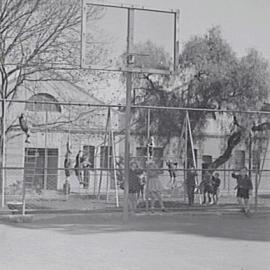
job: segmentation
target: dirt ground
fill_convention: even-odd
[[[38,215],[34,217],[34,222],[28,224],[0,223],[0,270],[7,270],[90,270],[145,270],[160,269],[177,270],[181,269],[188,270],[224,270],[265,270],[270,269],[270,214],[260,214],[247,218],[240,213],[226,214],[188,213],[158,213],[152,214],[143,213],[132,216],[127,224],[122,223],[121,213],[102,214],[52,215]]]

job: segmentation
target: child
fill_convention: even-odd
[[[201,204],[206,204],[206,195],[207,193],[208,203],[211,204],[212,204],[211,195],[213,195],[213,185],[211,173],[208,171],[206,171],[203,177],[203,179],[200,185],[201,194],[203,194],[203,203]]]
[[[144,191],[145,186],[146,182],[146,176],[144,172],[142,174],[138,176],[139,178],[139,189],[137,198],[139,199],[140,197],[141,194],[142,199],[145,200]]]
[[[159,172],[158,172],[156,164],[152,160],[148,163],[147,170],[147,191],[148,189],[147,196],[147,200],[149,195],[151,199],[151,212],[155,212],[154,211],[155,200],[158,199],[160,203],[161,210],[164,212],[166,212],[163,201],[161,195],[161,191],[163,188],[161,183],[159,179]]]
[[[219,194],[219,188],[221,181],[219,177],[219,173],[215,173],[212,177],[213,189],[213,196],[214,204],[218,204]]]
[[[240,174],[235,174],[234,172],[231,176],[237,180],[237,187],[236,185],[237,193],[237,198],[238,202],[241,207],[241,211],[242,211],[247,215],[251,214],[250,213],[249,204],[249,197],[251,194],[253,187],[252,182],[248,176],[247,173],[248,169],[245,167],[240,170]],[[243,202],[244,200],[244,204]]]
[[[129,208],[132,214],[133,213],[136,211],[137,207],[137,195],[139,191],[140,187],[139,180],[139,175],[140,175],[144,172],[140,169],[139,168],[137,162],[134,161],[130,163],[129,182],[129,193],[128,197],[129,201]]]
[[[151,160],[153,158],[154,152],[153,154],[155,145],[154,142],[154,138],[152,135],[149,139],[147,146],[147,154]]]
[[[70,158],[71,152],[70,152],[68,147],[67,146],[67,151],[65,155],[64,165],[65,171],[65,175],[66,177],[65,182],[63,188],[65,196],[66,195],[70,194],[70,187],[69,178],[71,174],[70,172],[71,168],[71,160]]]
[[[82,176],[82,169],[81,171],[82,167],[83,159],[82,152],[80,149],[77,155],[76,154],[75,167],[74,165],[75,170],[75,174],[81,186],[82,183],[83,185]]]
[[[177,166],[177,163],[176,162],[168,161],[167,160],[166,165],[167,165],[170,176],[170,181],[169,186],[173,189],[175,187],[176,181],[176,175],[175,170]]]
[[[30,132],[29,128],[28,123],[23,113],[19,116],[19,121],[20,127],[24,133],[25,133],[26,137],[25,143],[30,143],[29,139],[30,137]]]
[[[193,166],[187,171],[186,188],[187,188],[188,200],[189,205],[193,205],[194,203],[194,194],[196,185],[196,181],[195,179],[197,175],[197,174]]]

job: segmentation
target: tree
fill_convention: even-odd
[[[260,110],[268,95],[270,83],[269,78],[269,70],[267,61],[254,49],[250,50],[246,56],[238,58],[228,43],[223,39],[219,27],[214,27],[207,32],[204,36],[196,36],[186,42],[181,53],[179,61],[180,71],[178,75],[165,83],[171,87],[164,87],[164,78],[146,74],[140,82],[142,91],[137,99],[141,99],[141,104],[149,105],[215,109]],[[170,137],[179,135],[181,131],[184,116],[183,112],[164,111],[154,111],[151,116],[152,120],[151,127],[158,134],[162,136],[167,136],[167,143]],[[234,148],[248,134],[253,123],[257,119],[238,114],[236,117],[241,127],[234,130],[228,140],[227,147],[221,157],[212,164],[213,169],[218,167],[228,160]],[[190,111],[191,126],[193,133],[198,135],[202,131],[209,113],[195,112]],[[138,121],[142,126],[145,125],[145,115],[138,114]]]
[[[12,100],[18,96],[22,85],[26,82],[30,82],[52,80],[59,80],[59,73],[61,81],[65,75],[66,80],[78,75],[75,69],[79,68],[80,32],[80,25],[81,17],[80,6],[76,0],[2,0],[0,7],[0,85],[1,107],[1,138],[0,145],[1,151],[0,155],[2,160],[4,145],[3,139],[5,134],[11,130],[14,123],[14,119],[8,123],[2,119],[6,119],[7,112],[12,103]],[[89,9],[87,16],[97,20],[102,14],[102,8],[93,7]],[[98,57],[102,52],[97,50],[92,54]]]

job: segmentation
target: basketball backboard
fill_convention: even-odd
[[[179,10],[146,8],[133,5],[121,4],[113,4],[88,0],[82,0],[81,67],[87,69],[113,71],[129,71],[139,73],[166,74],[171,74],[177,70],[179,49]],[[99,18],[93,19],[87,15],[95,8],[103,9]],[[90,54],[98,47],[102,47],[102,55],[95,58]]]

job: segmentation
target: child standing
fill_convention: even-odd
[[[169,161],[166,162],[166,166],[167,165],[170,177],[170,181],[169,185],[172,189],[175,188],[176,184],[176,175],[175,170],[177,167],[177,163],[175,162],[173,162],[169,160]]]
[[[234,172],[231,176],[237,180],[237,187],[236,185],[237,193],[237,199],[242,211],[247,215],[249,215],[250,211],[249,206],[249,196],[251,195],[253,187],[252,182],[248,175],[247,174],[248,171],[246,167],[245,167],[240,170],[240,174],[235,174]]]
[[[186,186],[187,190],[188,200],[189,205],[193,205],[194,203],[194,195],[196,184],[196,178],[197,174],[193,166],[192,166],[188,169],[187,173]]]
[[[140,195],[142,198],[142,200],[145,200],[145,196],[144,192],[146,181],[146,176],[145,172],[141,172],[143,173],[137,177],[139,177],[139,189],[137,199],[140,199]]]
[[[213,189],[213,196],[214,204],[218,204],[219,194],[219,188],[221,181],[219,177],[219,173],[215,173],[212,177]]]
[[[131,212],[132,213],[134,213],[136,211],[137,207],[137,195],[140,189],[139,176],[144,172],[140,169],[139,168],[137,162],[134,161],[130,163],[129,182],[129,196],[128,194],[129,202],[129,208]]]
[[[160,206],[162,211],[165,212],[166,212],[162,198],[161,193],[161,191],[163,188],[159,178],[159,174],[158,169],[154,161],[151,160],[148,164],[147,169],[147,198],[148,200],[148,195],[151,199],[151,212],[154,212],[154,207],[156,199],[159,200]]]

